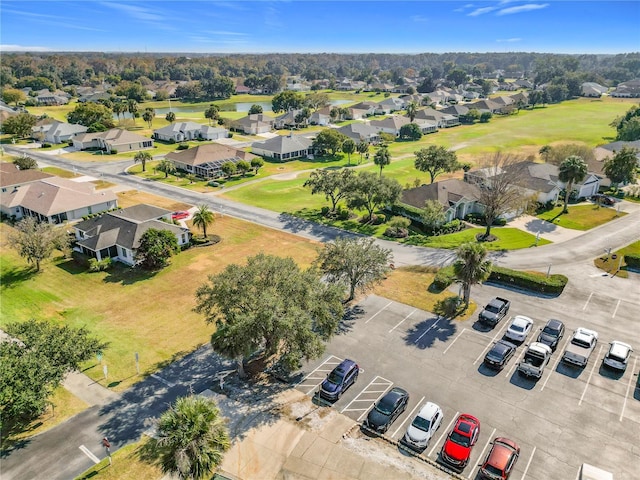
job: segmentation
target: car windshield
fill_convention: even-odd
[[[513,331],[518,332],[523,332],[524,330],[524,326],[517,324],[513,324],[510,329]]]
[[[548,326],[545,326],[543,330],[543,333],[551,336],[557,336],[559,332],[558,331],[558,330]]]
[[[452,432],[451,436],[450,437],[451,441],[464,447],[469,447],[470,445],[470,441],[469,437],[464,436],[457,432]]]
[[[585,348],[590,348],[591,345],[587,342],[583,340],[578,338],[574,338],[571,342],[572,344]]]
[[[335,384],[341,384],[343,380],[343,374],[340,372],[333,371],[329,374],[328,379],[328,381]]]
[[[488,464],[484,466],[484,470],[492,474],[499,475],[501,476],[503,472],[499,469],[492,465]]]
[[[485,310],[492,313],[498,313],[499,311],[499,307],[495,305],[490,304],[486,306]]]
[[[607,356],[612,360],[622,362],[624,362],[626,357],[620,356],[616,354],[611,353]]]
[[[504,350],[500,349],[492,349],[492,350],[488,352],[487,357],[488,358],[492,360],[501,360],[504,356],[506,352]]]
[[[385,397],[379,401],[375,406],[375,410],[385,415],[390,415],[393,409],[393,402],[390,398]]]
[[[417,416],[412,423],[412,427],[413,426],[417,428],[426,432],[428,432],[430,428],[430,420],[424,418],[420,416]]]

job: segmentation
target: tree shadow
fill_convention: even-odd
[[[432,316],[407,329],[404,336],[405,344],[414,346],[422,350],[432,347],[436,341],[446,342],[449,338],[455,334],[457,328],[452,319],[436,316]]]
[[[26,267],[22,268],[12,268],[3,272],[2,277],[1,287],[3,290],[13,288],[19,284],[23,283],[24,281],[29,280],[39,273],[35,269],[34,267]]]
[[[118,283],[124,286],[134,284],[138,282],[148,280],[154,277],[159,272],[155,270],[146,270],[142,268],[134,268],[121,265],[116,262],[108,271],[107,274],[103,280],[106,283]]]
[[[365,314],[364,310],[358,303],[356,305],[346,308],[343,318],[340,322],[337,329],[336,334],[339,335],[345,334],[350,332],[358,319],[362,318]]]
[[[526,229],[531,232],[548,233],[552,232],[557,230],[557,225],[554,224],[548,221],[536,218],[536,219],[531,220],[525,224]]]

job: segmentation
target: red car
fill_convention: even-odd
[[[499,480],[507,480],[512,472],[520,453],[520,447],[512,440],[502,437],[498,437],[494,441],[491,449],[480,469],[480,475],[482,479]]]
[[[442,448],[440,456],[441,461],[448,467],[458,471],[462,471],[468,463],[471,453],[473,447],[477,441],[480,431],[480,422],[476,417],[466,414],[461,414],[456,421],[454,428],[449,434]]]
[[[189,217],[189,212],[187,211],[177,211],[172,213],[172,219],[177,220],[181,219],[185,219]]]

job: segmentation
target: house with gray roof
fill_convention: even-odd
[[[259,142],[252,143],[251,148],[253,154],[276,159],[282,161],[291,160],[297,158],[306,158],[313,153],[312,145],[313,141],[309,138],[299,135],[292,135],[282,136],[278,136]]]
[[[53,176],[13,188],[8,188],[0,194],[0,210],[4,213],[17,219],[29,216],[34,217],[40,221],[56,224],[80,219],[87,215],[117,208],[117,198],[114,192],[110,190],[96,190],[95,185],[89,182],[75,182],[68,179]]]
[[[198,139],[201,137],[201,129],[204,125],[190,121],[186,121],[184,122],[176,122],[161,128],[153,131],[153,139],[169,142],[180,142]]]
[[[115,128],[102,132],[98,132],[81,134],[73,137],[73,144],[75,148],[82,150],[93,148],[103,150],[107,152],[116,151],[120,153],[148,149],[153,147],[153,140],[126,130]]]
[[[452,115],[459,118],[461,116],[467,115],[469,111],[469,108],[463,105],[459,105],[451,105],[438,111],[444,114]]]
[[[403,190],[400,201],[400,203],[412,206],[420,209],[424,208],[426,201],[430,200],[437,201],[442,207],[445,214],[446,222],[452,221],[454,219],[463,219],[467,214],[474,213],[481,213],[484,207],[479,203],[480,195],[480,189],[476,185],[457,179],[449,179],[428,184],[424,184],[419,187]],[[419,217],[413,220],[420,221]]]
[[[493,114],[500,113],[505,113],[502,108],[505,108],[505,105],[496,102],[490,99],[484,99],[465,105],[470,109],[476,109],[481,113],[488,112]]]
[[[188,245],[190,238],[189,229],[171,223],[171,211],[145,204],[141,204],[124,209],[108,212],[102,215],[77,223],[74,227],[76,241],[73,249],[95,259],[100,260],[107,258],[132,266],[136,264],[135,256],[141,239],[145,232],[151,229],[170,231],[175,235],[179,246]]]
[[[236,120],[232,120],[230,123],[230,129],[241,132],[246,134],[253,135],[270,132],[274,128],[275,119],[265,114],[251,114]]]
[[[333,107],[325,107],[312,113],[309,119],[309,123],[312,125],[328,126],[331,122],[331,117],[330,112]]]
[[[222,167],[223,164],[229,162],[237,163],[242,160],[249,162],[257,156],[244,151],[230,146],[217,143],[205,144],[184,150],[171,152],[164,157],[172,161],[175,165],[177,169],[194,174],[202,178],[209,179],[217,178],[223,176]]]
[[[640,79],[635,79],[624,82],[622,82],[609,94],[613,97],[630,98],[636,97],[640,97]]]
[[[603,86],[595,82],[585,82],[581,84],[581,95],[587,97],[599,98],[608,91],[608,87]]]
[[[55,120],[54,121],[37,125],[32,128],[32,138],[49,143],[56,144],[67,142],[76,136],[87,132],[88,127],[78,124],[72,124]]]
[[[377,114],[389,114],[398,111],[403,110],[406,106],[406,102],[402,98],[396,97],[390,97],[378,102],[375,112]]]
[[[415,118],[417,120],[426,120],[435,123],[438,128],[448,128],[460,125],[460,121],[458,117],[432,108],[425,108],[417,111]]]
[[[201,138],[205,140],[217,140],[229,137],[229,132],[226,128],[218,127],[203,125],[202,124],[200,134]]]
[[[363,142],[375,144],[380,142],[379,130],[371,124],[359,123],[352,123],[336,129],[341,133],[345,135],[357,143]]]

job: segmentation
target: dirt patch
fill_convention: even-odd
[[[275,175],[271,177],[272,179],[277,180],[283,181],[290,180],[297,178],[299,172],[289,172],[291,173],[286,173]]]
[[[172,211],[187,210],[193,206],[182,202],[177,202],[168,198],[143,192],[136,190],[127,190],[129,191],[118,192],[117,194],[119,207],[124,208],[143,203],[152,205]]]

